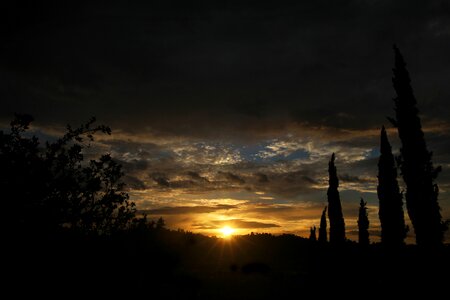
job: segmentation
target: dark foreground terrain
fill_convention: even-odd
[[[351,241],[337,248],[291,235],[274,236],[266,234],[240,236],[227,239],[212,238],[186,232],[161,229],[150,231],[136,231],[118,234],[108,237],[89,237],[66,233],[59,236],[37,238],[36,234],[9,241],[5,247],[8,251],[4,255],[5,267],[5,293],[13,292],[14,298],[32,297],[87,298],[95,297],[102,299],[113,297],[157,299],[297,299],[326,296],[351,298],[384,297],[400,293],[403,297],[425,293],[429,296],[440,295],[445,298],[448,293],[450,250],[448,246],[439,249],[425,250],[412,245],[391,251],[375,244],[363,249]]]

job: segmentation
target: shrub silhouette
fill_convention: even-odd
[[[60,138],[53,142],[48,142],[42,147],[35,136],[29,137],[27,131],[33,119],[30,115],[16,115],[15,120],[11,122],[11,130],[8,134],[0,130],[0,164],[2,168],[0,174],[0,185],[4,193],[5,204],[8,215],[8,224],[15,230],[30,231],[57,232],[63,229],[70,229],[86,233],[105,234],[128,227],[135,216],[135,204],[129,201],[128,194],[123,191],[124,185],[121,180],[122,175],[121,166],[114,161],[109,154],[102,155],[97,159],[86,161],[83,153],[93,140],[94,134],[99,133],[111,134],[110,128],[103,126],[93,126],[95,118],[76,129],[67,126],[67,132]]]

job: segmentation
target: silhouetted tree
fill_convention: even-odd
[[[166,225],[164,219],[161,217],[157,220],[156,225],[156,229],[161,229],[165,228]]]
[[[438,187],[435,183],[438,174],[441,170],[441,167],[434,168],[432,162],[432,152],[428,152],[422,128],[421,122],[416,105],[416,100],[410,82],[411,81],[403,58],[398,48],[394,45],[395,57],[395,63],[393,83],[397,96],[394,100],[395,105],[396,119],[391,119],[391,123],[398,128],[398,132],[402,145],[398,162],[404,180],[406,185],[406,201],[408,213],[413,225],[416,236],[417,245],[431,246],[442,245],[444,233],[447,228],[447,224],[442,219],[438,202]]]
[[[327,222],[326,218],[327,206],[325,206],[324,210],[323,210],[320,222],[319,232],[319,236],[318,241],[323,243],[326,242],[327,242]]]
[[[364,246],[369,245],[370,241],[369,240],[369,231],[368,233],[369,223],[367,209],[366,204],[367,206],[367,202],[366,202],[361,198],[360,204],[358,222],[357,220],[358,226],[358,230],[359,244]]]
[[[156,222],[153,220],[151,220],[148,225],[149,229],[155,229],[156,227]]]
[[[123,191],[124,185],[121,181],[122,174],[121,167],[108,155],[102,155],[99,159],[86,162],[83,154],[85,150],[93,140],[93,135],[99,131],[110,135],[110,129],[105,126],[92,126],[95,121],[94,117],[86,124],[74,129],[69,126],[65,135],[53,142],[47,142],[44,147],[40,147],[38,139],[34,137],[29,137],[25,134],[33,118],[27,115],[16,115],[16,119],[11,124],[11,133],[0,132],[0,189],[5,192],[5,205],[9,220],[9,225],[16,229],[37,230],[48,232],[69,228],[87,233],[103,234],[127,227],[135,216],[135,205],[128,200],[128,194]]]
[[[328,215],[330,223],[330,243],[341,243],[346,240],[345,233],[345,225],[343,216],[342,211],[341,203],[338,189],[339,181],[337,175],[337,171],[334,163],[335,161],[335,154],[333,153],[330,160],[328,169],[329,175],[329,187],[327,192],[328,200]]]
[[[404,244],[404,240],[406,236],[408,229],[405,225],[403,207],[402,194],[399,189],[397,178],[397,170],[395,166],[395,162],[384,125],[381,130],[380,147],[380,156],[378,164],[378,185],[377,190],[379,202],[379,215],[381,226],[381,240],[383,244],[390,246],[398,246]]]
[[[317,241],[316,234],[316,227],[314,226],[310,228],[310,233],[309,240],[313,241]]]

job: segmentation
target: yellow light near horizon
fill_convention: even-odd
[[[236,230],[228,226],[226,226],[220,229],[220,230],[222,234],[222,236],[226,238],[231,237],[231,236],[235,231]]]

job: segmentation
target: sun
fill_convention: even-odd
[[[226,226],[222,228],[221,227],[220,232],[221,232],[223,237],[227,238],[232,236],[232,235],[235,231],[236,230],[228,226]]]

